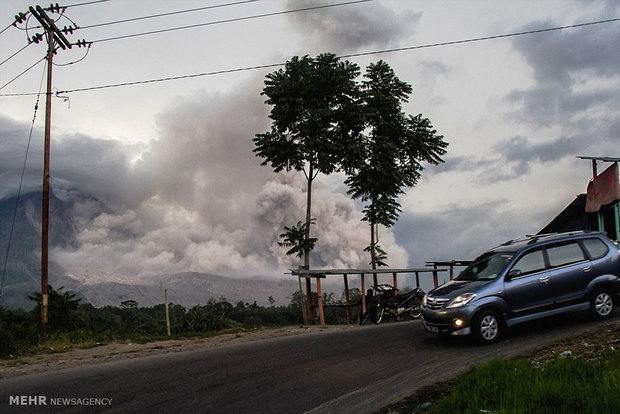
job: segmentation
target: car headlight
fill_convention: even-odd
[[[476,294],[472,293],[465,293],[467,294],[460,295],[450,302],[450,304],[445,308],[456,308],[461,307],[467,305],[470,301],[476,297]]]
[[[424,294],[422,302],[422,306],[425,307],[427,307],[427,296],[429,295],[425,294]]]

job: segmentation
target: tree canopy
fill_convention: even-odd
[[[371,243],[368,249],[371,254],[371,264],[374,269],[377,264],[378,258],[385,259],[385,253],[376,242],[375,225],[379,224],[390,227],[394,224],[402,210],[398,198],[404,192],[404,188],[416,186],[423,170],[422,161],[434,164],[442,162],[441,156],[445,154],[447,145],[442,136],[437,134],[429,120],[421,115],[407,116],[402,109],[402,105],[407,102],[413,87],[398,78],[391,67],[382,60],[368,66],[361,89],[362,109],[365,129],[359,140],[355,141],[345,155],[345,168],[348,176],[345,182],[348,186],[351,197],[367,203],[363,210],[364,220],[369,222],[371,227]]]
[[[355,64],[341,60],[333,54],[326,53],[313,58],[307,56],[291,58],[284,68],[267,75],[262,94],[268,97],[266,103],[271,106],[270,117],[272,121],[270,131],[254,136],[255,153],[263,159],[262,165],[270,164],[274,171],[290,170],[303,171],[307,180],[306,220],[286,229],[282,246],[291,247],[287,254],[304,255],[304,267],[309,268],[309,253],[317,239],[310,238],[310,227],[314,220],[311,214],[311,198],[312,182],[319,172],[326,174],[344,170],[350,197],[366,203],[363,210],[364,220],[371,224],[370,255],[373,268],[378,264],[385,264],[386,254],[376,242],[375,225],[392,227],[402,210],[398,199],[405,189],[416,185],[423,169],[421,162],[436,164],[440,163],[448,145],[432,126],[431,122],[420,114],[415,116],[404,114],[402,107],[412,93],[412,86],[399,79],[389,65],[382,60],[368,66],[362,81],[357,80],[361,69]],[[305,231],[303,242],[299,231]]]
[[[326,53],[313,58],[307,56],[293,58],[287,62],[284,68],[267,75],[262,94],[268,97],[265,103],[271,106],[270,116],[272,123],[269,132],[256,135],[253,140],[255,147],[254,152],[263,159],[262,165],[270,164],[274,171],[290,170],[303,171],[307,181],[307,196],[304,253],[304,266],[309,267],[310,229],[312,221],[311,208],[312,183],[318,173],[330,174],[340,168],[342,154],[363,128],[359,109],[359,86],[355,80],[360,72],[358,65],[340,59],[333,54]]]

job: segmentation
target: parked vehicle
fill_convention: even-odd
[[[614,243],[602,233],[584,232],[571,232],[556,234],[530,236],[517,240],[511,240],[481,255],[454,280],[430,291],[423,299],[422,310],[423,325],[426,331],[436,334],[457,335],[473,334],[480,343],[486,344],[496,341],[507,327],[539,318],[575,311],[590,311],[595,318],[604,319],[612,317],[620,294],[620,252]]]
[[[368,319],[375,324],[381,323],[385,316],[390,317],[396,321],[401,321],[410,318],[412,319],[419,318],[421,314],[421,304],[425,293],[419,288],[400,294],[395,294],[395,290],[393,286],[386,284],[381,284],[368,290],[366,298],[366,312],[360,315],[360,324],[364,324]]]

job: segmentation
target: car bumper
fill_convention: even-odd
[[[422,324],[425,330],[430,333],[437,334],[444,334],[454,336],[458,336],[467,335],[471,334],[471,327],[459,328],[455,328],[449,325],[441,325],[428,323],[422,319]]]
[[[425,330],[430,333],[446,335],[458,336],[471,334],[471,316],[469,312],[463,312],[464,309],[457,310],[443,310],[439,311],[423,310],[422,313],[422,324]],[[455,323],[458,320],[460,324]]]

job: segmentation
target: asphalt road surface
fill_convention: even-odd
[[[477,346],[466,340],[444,340],[423,332],[419,321],[385,324],[378,326],[365,326],[349,330],[324,332],[265,340],[202,350],[152,356],[0,380],[0,412],[35,413],[39,412],[86,413],[94,412],[117,413],[350,413],[372,413],[426,385],[453,377],[479,362],[493,358],[515,356],[529,349],[592,329],[598,324],[578,315],[529,325],[512,331],[506,338],[490,346]]]

